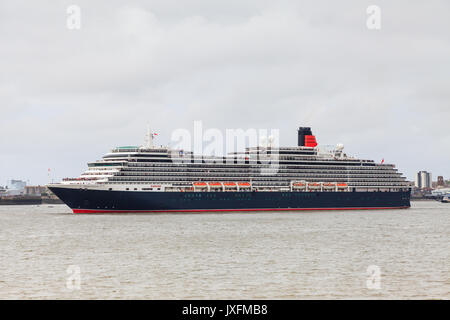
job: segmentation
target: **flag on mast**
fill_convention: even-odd
[[[385,163],[384,162],[384,157],[381,161],[381,164]]]

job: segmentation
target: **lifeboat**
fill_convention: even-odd
[[[251,184],[247,182],[238,182],[237,184],[240,190],[250,190],[251,186]]]
[[[293,186],[296,187],[304,187],[307,185],[304,183],[293,183]]]
[[[205,182],[193,182],[193,190],[205,191],[207,187],[207,183]]]
[[[320,183],[309,183],[308,186],[309,189],[319,189],[320,187]]]
[[[336,184],[334,183],[323,183],[322,186],[323,184],[323,188],[330,189],[334,189],[336,186]]]
[[[223,182],[223,185],[226,191],[236,191],[237,189],[237,184],[234,182]]]
[[[224,182],[223,185],[226,189],[231,190],[229,189],[234,190],[238,187],[237,186],[235,182]]]
[[[208,184],[210,188],[222,188],[222,183],[218,182],[209,182]]]
[[[250,187],[250,183],[246,182],[240,182],[238,183],[239,187]]]
[[[347,183],[338,183],[337,186],[338,190],[342,190],[347,189],[348,186]]]

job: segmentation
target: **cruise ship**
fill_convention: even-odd
[[[76,213],[204,212],[327,210],[397,209],[410,207],[410,188],[404,176],[391,164],[359,159],[346,155],[342,143],[326,150],[318,146],[316,139],[309,127],[300,127],[297,132],[299,145],[292,147],[275,147],[270,143],[246,148],[240,152],[233,152],[223,157],[199,155],[189,151],[153,145],[154,134],[148,132],[146,145],[140,146],[125,146],[114,148],[100,160],[88,163],[88,169],[77,178],[65,178],[60,183],[48,185],[49,189]]]

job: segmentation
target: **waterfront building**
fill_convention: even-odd
[[[48,188],[45,186],[41,186],[37,185],[39,186],[25,186],[25,194],[28,195],[35,195],[39,196],[44,194],[48,194],[50,192]]]
[[[11,179],[8,184],[8,189],[6,193],[9,195],[19,195],[24,194],[25,191],[26,181]]]
[[[416,173],[415,183],[415,187],[419,189],[427,189],[432,188],[432,176],[430,172],[424,171],[418,171],[420,172]]]

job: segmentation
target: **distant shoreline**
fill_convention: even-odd
[[[50,204],[63,204],[63,203],[60,199],[37,196],[2,196],[4,197],[0,197],[0,205],[29,205]]]

